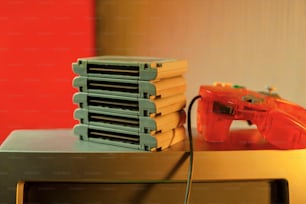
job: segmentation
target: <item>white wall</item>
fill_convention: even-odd
[[[266,85],[274,85],[281,96],[306,107],[306,0],[300,0],[159,0],[110,0],[97,1],[98,25],[97,29],[99,54],[134,55],[183,58],[189,61],[189,69],[186,77],[188,84],[187,96],[189,100],[196,95],[201,84],[210,84],[216,81],[223,81],[244,85],[253,90],[263,90]]]

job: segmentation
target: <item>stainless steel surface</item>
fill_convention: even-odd
[[[60,181],[73,182],[102,182],[132,182],[136,183],[165,182],[185,182],[188,170],[189,158],[187,141],[161,152],[143,152],[125,148],[78,141],[72,134],[71,130],[39,130],[29,131],[16,131],[10,135],[0,148],[0,203],[15,203],[16,184],[21,181],[50,182]],[[194,168],[193,179],[198,182],[207,182],[243,181],[286,179],[289,184],[289,195],[291,203],[296,204],[303,203],[306,199],[304,191],[306,187],[306,150],[291,150],[287,151],[277,150],[268,147],[264,150],[257,150],[255,145],[243,145],[239,144],[235,147],[225,146],[214,149],[215,145],[206,144],[195,139]],[[254,147],[254,150],[247,150],[247,147]]]
[[[13,131],[3,143],[0,147],[0,151],[24,152],[37,152],[35,151],[44,152],[134,152],[139,150],[134,149],[102,144],[85,141],[81,141],[77,136],[73,135],[73,130],[69,129],[58,129],[54,130],[21,130]]]

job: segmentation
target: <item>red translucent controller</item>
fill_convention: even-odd
[[[306,109],[298,105],[281,98],[276,94],[268,92],[258,92],[252,91],[240,86],[234,86],[219,83],[213,86],[200,86],[200,93],[201,97],[198,103],[197,128],[199,136],[209,142],[222,142],[226,140],[229,134],[231,124],[233,120],[244,120],[251,124],[256,125],[258,130],[267,142],[281,149],[297,149],[306,148]]]

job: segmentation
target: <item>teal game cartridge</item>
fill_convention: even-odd
[[[95,77],[97,76],[109,78],[121,78],[137,80],[154,80],[173,77],[183,75],[187,70],[187,61],[183,60],[171,59],[165,58],[143,57],[137,57],[115,56],[99,56],[97,57],[83,58],[79,58],[72,66],[74,73],[83,76],[91,76]]]
[[[186,80],[181,76],[174,77],[166,79],[157,80],[149,81],[144,81],[125,79],[110,78],[96,77],[88,77],[78,76],[73,79],[73,86],[77,88],[81,92],[97,93],[113,95],[118,95],[130,97],[143,98],[157,98],[166,97],[175,95],[185,93],[186,89]]]
[[[143,116],[127,115],[102,111],[82,109],[79,108],[74,111],[74,118],[79,120],[81,124],[87,124],[97,126],[101,126],[108,127],[114,129],[120,129],[132,132],[139,133],[149,133],[153,134],[158,133],[165,132],[180,126],[184,124],[186,119],[186,114],[184,110],[178,111],[164,115],[161,115],[153,117]]]
[[[155,151],[162,150],[185,139],[185,129],[183,126],[161,133],[154,134],[148,133],[136,133],[123,130],[119,129],[114,129],[106,127],[97,126],[81,124],[77,124],[79,125],[74,126],[74,134],[79,136],[80,140],[90,141],[94,142],[107,144],[112,145],[121,146],[148,151]]]
[[[137,98],[114,95],[101,94],[91,93],[79,92],[73,95],[73,99],[74,103],[79,104],[79,108],[84,108],[89,110],[93,110],[127,115],[144,116],[151,116],[164,115],[181,110],[185,107],[186,103],[186,97],[184,94],[180,94],[169,97],[164,98],[150,99]]]

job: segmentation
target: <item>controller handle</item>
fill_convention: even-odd
[[[231,124],[233,120],[231,118],[227,118],[223,115],[218,113],[213,112],[216,111],[221,111],[222,107],[219,107],[220,104],[214,102],[210,100],[206,100],[202,98],[200,98],[198,103],[197,126],[199,134],[205,140],[209,142],[224,142],[228,137]]]
[[[276,109],[270,111],[267,115],[264,120],[257,125],[259,132],[265,137],[268,142],[281,149],[297,149],[306,148],[306,130],[304,126],[305,122],[303,123],[298,118],[288,113],[281,110]],[[306,113],[304,109],[304,115]]]

